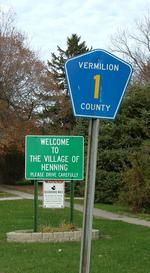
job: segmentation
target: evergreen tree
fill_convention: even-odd
[[[51,61],[48,61],[48,66],[49,72],[53,74],[58,83],[58,87],[59,91],[55,94],[55,98],[54,105],[51,107],[45,107],[45,109],[43,113],[43,117],[46,117],[45,121],[45,125],[43,128],[43,132],[47,133],[51,133],[55,132],[55,134],[70,134],[70,129],[71,131],[76,123],[76,119],[73,116],[72,111],[69,94],[68,95],[68,90],[65,76],[64,67],[64,62],[69,58],[86,52],[90,50],[89,49],[86,45],[85,41],[81,42],[81,37],[77,36],[77,34],[72,34],[71,38],[67,37],[67,49],[65,50],[61,49],[58,45],[57,48],[59,54],[57,57],[55,53],[51,53],[52,57]],[[52,117],[52,118],[47,121],[47,116]]]
[[[68,90],[66,82],[65,74],[64,69],[64,63],[67,59],[72,57],[86,52],[90,50],[86,45],[85,41],[81,42],[80,43],[81,37],[78,37],[77,34],[72,34],[71,38],[67,37],[67,48],[66,50],[62,50],[58,45],[57,47],[57,51],[58,49],[59,54],[57,57],[55,53],[51,53],[52,59],[51,61],[48,61],[48,66],[49,70],[53,73],[55,78],[58,82],[59,84],[59,88],[64,91],[65,94],[68,94]]]

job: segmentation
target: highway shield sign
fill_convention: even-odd
[[[108,52],[104,50],[96,49],[77,56],[71,58],[67,60],[64,65],[67,82],[74,116],[81,117],[95,118],[102,119],[115,119],[117,115],[120,106],[125,93],[133,72],[132,66],[128,63]]]

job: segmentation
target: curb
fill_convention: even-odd
[[[80,229],[76,231],[61,232],[45,233],[37,232],[33,232],[30,230],[23,230],[11,232],[7,233],[7,242],[20,242],[24,243],[26,242],[30,243],[39,242],[56,242],[75,241],[81,241],[82,231],[82,229]],[[99,237],[99,230],[92,229],[92,239],[98,239]]]

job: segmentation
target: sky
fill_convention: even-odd
[[[149,9],[148,1],[142,0],[74,0],[31,0],[0,0],[0,5],[6,12],[11,6],[16,11],[17,17],[17,27],[29,35],[29,37],[32,37],[31,44],[35,51],[40,49],[42,53],[42,57],[44,61],[51,60],[51,53],[59,54],[57,50],[57,45],[61,47],[65,51],[67,47],[66,43],[68,37],[70,38],[72,34],[76,34],[81,37],[81,42],[85,41],[88,48],[93,47],[93,49],[107,49],[110,44],[110,35],[114,34],[118,27],[128,27],[134,24],[134,19],[141,19],[147,12],[148,7]]]

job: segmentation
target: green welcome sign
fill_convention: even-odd
[[[83,180],[84,144],[84,138],[79,136],[26,136],[25,153],[25,178],[31,180]]]

